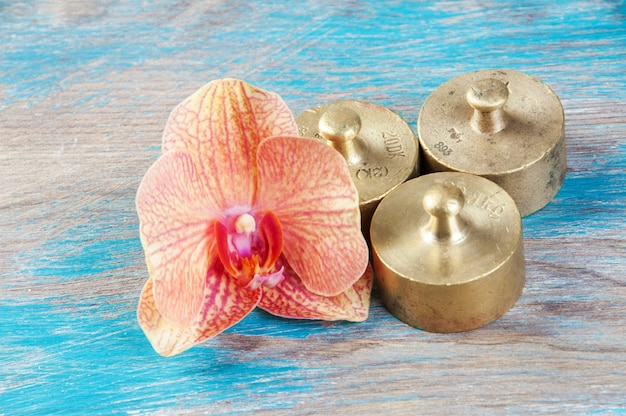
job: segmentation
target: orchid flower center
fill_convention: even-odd
[[[229,216],[215,222],[215,231],[219,258],[228,273],[236,279],[241,286],[253,290],[262,286],[269,287],[274,287],[284,279],[283,272],[283,267],[276,269],[276,263],[282,252],[282,229],[279,219],[269,210],[261,216],[259,221],[250,213],[245,213]]]

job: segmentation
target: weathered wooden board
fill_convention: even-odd
[[[70,2],[45,0],[23,4],[0,1],[0,414],[154,414],[243,413],[326,414],[330,413],[455,414],[626,413],[626,7],[623,1],[443,1],[423,2],[371,1],[355,2],[325,1],[293,3],[274,1],[166,1],[156,5],[135,0]],[[281,94],[296,114],[308,107],[341,98],[363,99],[386,105],[415,125],[420,106],[431,91],[445,81],[466,71],[496,67],[520,70],[543,80],[559,95],[565,108],[569,168],[565,185],[550,206],[523,220],[527,263],[527,287],[517,304],[500,320],[473,332],[445,335],[422,332],[402,324],[387,312],[375,291],[369,320],[361,324],[290,321],[255,312],[229,331],[175,358],[162,359],[153,352],[136,322],[135,310],[140,288],[147,277],[134,206],[135,189],[146,170],[159,154],[160,136],[170,109],[208,80],[232,75]]]

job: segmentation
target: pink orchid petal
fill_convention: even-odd
[[[189,97],[172,111],[166,126],[163,138],[163,152],[173,149],[187,150],[198,156],[201,161],[199,165],[206,173],[209,188],[214,193],[220,208],[225,209],[235,206],[251,207],[254,200],[256,188],[256,153],[258,144],[265,138],[276,135],[297,135],[297,127],[289,109],[278,95],[257,88],[239,80],[227,79],[210,82]]]
[[[338,295],[348,289],[363,275],[368,263],[368,249],[360,228],[360,216],[357,190],[352,182],[346,162],[340,154],[329,146],[314,139],[291,137],[273,137],[262,142],[258,150],[259,178],[259,192],[256,206],[260,209],[272,209],[281,222],[283,230],[283,254],[309,291],[324,296]]]
[[[370,301],[370,296],[373,280],[373,274],[371,266],[367,267],[364,273],[354,285],[338,295],[330,297],[324,297],[313,293],[307,290],[293,270],[285,262],[284,280],[274,288],[262,287],[263,295],[258,306],[270,313],[281,317],[299,319],[344,320],[356,322],[364,321],[368,316]]]
[[[160,311],[167,320],[180,325],[188,324],[201,308],[206,275],[211,259],[210,253],[214,243],[212,220],[217,214],[213,207],[214,203],[196,169],[193,159],[187,154],[177,151],[170,151],[159,158],[148,171],[138,189],[136,200],[137,209],[140,221],[140,235],[154,282],[154,296]]]
[[[153,279],[149,279],[142,290],[137,314],[140,325],[156,352],[164,356],[172,356],[184,351],[205,340],[222,332],[242,319],[255,308],[261,296],[261,291],[243,290],[236,285],[235,280],[222,272],[208,274],[204,292],[202,308],[188,325],[178,325],[167,320],[160,313],[153,296]]]

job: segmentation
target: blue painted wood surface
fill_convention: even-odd
[[[439,1],[427,2],[365,1],[361,2],[165,1],[157,5],[135,0],[70,2],[45,0],[22,3],[0,1],[0,414],[237,414],[253,412],[296,414],[362,413],[433,414],[626,413],[626,34],[626,7],[623,1]],[[518,303],[501,319],[481,329],[461,334],[431,334],[403,325],[387,312],[375,290],[369,319],[362,324],[289,321],[256,311],[229,331],[175,358],[165,359],[155,355],[136,322],[135,310],[140,288],[147,277],[134,208],[134,191],[146,170],[159,153],[160,136],[169,110],[208,80],[232,75],[281,94],[296,115],[311,106],[346,97],[373,101],[399,112],[414,128],[420,106],[434,88],[462,72],[496,67],[521,70],[548,83],[562,99],[566,117],[568,172],[564,186],[551,204],[523,221],[528,283]]]

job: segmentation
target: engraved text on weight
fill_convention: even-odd
[[[360,168],[356,171],[355,175],[357,179],[364,180],[362,179],[380,178],[388,176],[389,172],[388,168],[384,166],[377,166],[369,168]]]
[[[387,153],[389,159],[394,159],[400,157],[405,157],[405,150],[400,138],[395,133],[391,133],[383,132],[382,135],[384,141],[385,149]]]

